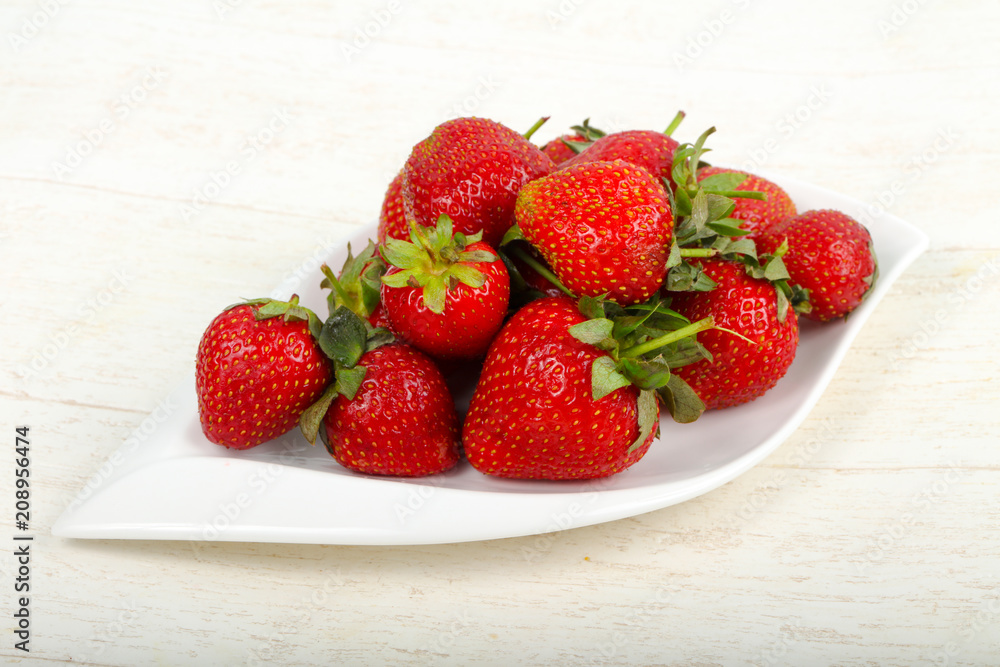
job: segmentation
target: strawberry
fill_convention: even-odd
[[[691,386],[709,409],[729,407],[754,400],[770,389],[784,376],[795,357],[798,341],[798,323],[795,311],[789,307],[779,287],[764,278],[765,274],[780,281],[785,277],[777,268],[780,263],[757,267],[759,278],[749,274],[746,265],[736,261],[714,258],[691,261],[703,271],[715,286],[708,291],[672,292],[671,307],[690,319],[712,317],[718,327],[699,336],[699,341],[711,353],[712,361],[704,360],[677,369],[677,373]]]
[[[581,133],[574,133],[572,134],[565,134],[550,141],[543,146],[542,150],[553,162],[556,166],[560,165],[576,156],[578,153],[574,151],[570,144],[586,142],[586,138]]]
[[[460,118],[440,124],[429,137],[414,147],[405,165],[402,189],[405,217],[425,226],[433,226],[441,214],[450,215],[456,231],[469,235],[482,232],[482,239],[493,247],[497,246],[504,234],[513,223],[513,210],[518,191],[526,183],[554,170],[553,161],[523,136],[494,121],[477,118]]]
[[[582,124],[569,128],[574,131],[570,134],[565,134],[550,141],[542,147],[543,152],[551,158],[554,164],[558,166],[577,155],[607,133],[596,128],[589,126],[589,118],[584,120]]]
[[[736,199],[736,206],[730,216],[741,221],[741,228],[752,236],[796,215],[796,207],[787,193],[778,185],[761,177],[735,170],[709,166],[697,170],[697,179],[708,192],[719,190],[741,192],[759,192],[767,196],[764,200],[741,198]]]
[[[644,169],[657,179],[670,179],[675,151],[679,144],[670,135],[684,117],[684,113],[680,111],[665,132],[635,130],[613,133],[596,139],[591,145],[576,156],[561,164],[561,169],[588,162],[620,160]]]
[[[649,312],[636,317],[636,312],[610,320],[600,301],[584,298],[578,303],[567,296],[541,298],[520,309],[498,334],[488,353],[463,426],[463,441],[469,462],[483,473],[502,477],[548,479],[584,479],[610,476],[631,466],[645,455],[657,432],[659,409],[654,390],[661,390],[673,397],[679,382],[660,352],[687,339],[688,335],[711,325],[711,321],[699,322],[650,341],[643,333],[644,344],[632,345],[635,334],[655,316]],[[649,351],[658,353],[658,359],[648,362],[639,356]],[[672,398],[669,403],[675,410],[680,403]]]
[[[374,328],[390,328],[380,296],[381,290],[381,278],[386,270],[386,264],[378,253],[378,247],[370,240],[368,245],[357,257],[353,256],[350,244],[348,244],[348,255],[339,275],[335,275],[328,265],[324,264],[320,268],[325,277],[320,286],[331,290],[327,296],[329,314],[332,315],[340,306],[345,306],[361,317],[367,319]]]
[[[518,227],[524,238],[537,248],[565,286],[578,295],[598,296],[604,294],[621,305],[634,304],[645,300],[658,290],[666,275],[668,252],[671,243],[673,218],[669,199],[662,185],[644,169],[617,160],[612,162],[586,162],[565,168],[525,185],[518,196],[515,210]]]
[[[361,473],[412,477],[436,474],[452,468],[459,459],[459,423],[453,399],[440,371],[431,359],[408,345],[397,342],[384,330],[373,330],[348,308],[342,306],[324,323],[319,343],[336,365],[336,381],[302,416],[300,427],[310,444],[321,434],[329,452],[344,467]]]
[[[381,297],[391,328],[403,341],[440,360],[476,359],[484,355],[493,337],[502,324],[507,312],[510,296],[509,276],[505,266],[491,246],[478,240],[479,234],[468,237],[460,233],[454,234],[450,218],[443,214],[434,228],[413,227],[413,243],[389,239],[381,252],[390,265],[382,279]]]
[[[316,314],[298,305],[298,297],[294,295],[289,303],[262,298],[229,307],[212,321],[202,337],[196,357],[196,386],[202,431],[211,442],[233,449],[249,449],[290,431],[309,405],[319,398],[331,380],[333,366],[316,344],[320,324]]]
[[[377,237],[379,243],[384,243],[387,238],[407,239],[409,235],[409,227],[405,213],[402,192],[403,174],[401,170],[392,180],[385,194],[380,214]]]
[[[863,225],[844,213],[832,210],[812,210],[787,219],[758,234],[757,242],[760,249],[772,253],[787,243],[787,251],[783,258],[791,281],[808,291],[813,311],[804,314],[807,318],[819,321],[826,321],[845,316],[858,306],[870,291],[877,277],[877,261],[870,233]]]

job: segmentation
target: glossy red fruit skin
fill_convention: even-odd
[[[452,218],[454,231],[470,235],[482,230],[482,240],[496,248],[513,222],[514,202],[521,187],[526,183],[549,173],[555,168],[550,158],[537,147],[515,131],[491,120],[479,118],[460,118],[440,124],[429,137],[415,146],[405,165],[402,189],[405,217],[414,219],[423,226],[433,226],[441,214],[447,214]]]
[[[846,316],[859,305],[871,286],[877,263],[870,234],[864,226],[846,214],[833,210],[813,210],[785,220],[757,236],[758,251],[773,253],[787,238],[788,250],[783,257],[791,282],[808,289],[812,312],[802,314],[806,318],[822,322]]]
[[[635,304],[646,300],[660,288],[666,276],[666,262],[673,232],[673,217],[669,200],[663,187],[644,170],[618,160],[610,162],[587,162],[565,168],[525,186],[517,198],[516,219],[525,238],[538,249],[564,285],[577,295],[597,296],[607,294],[609,299],[623,305]]]
[[[385,194],[380,214],[377,236],[379,244],[384,243],[387,238],[394,238],[402,240],[409,240],[409,226],[406,218],[402,193],[403,173],[401,170],[391,182]]]
[[[563,163],[560,167],[569,167],[587,162],[608,161],[619,159],[644,169],[662,183],[659,179],[667,178],[670,183],[674,152],[679,144],[675,139],[661,132],[638,130],[609,134],[596,140],[592,145],[578,155]]]
[[[542,150],[553,162],[557,166],[575,157],[577,153],[567,146],[562,140],[582,142],[587,140],[580,133],[566,134],[550,141],[543,146]]]
[[[625,470],[644,456],[654,438],[653,434],[632,453],[627,452],[639,433],[637,410],[638,391],[634,386],[621,387],[598,401],[592,399],[590,378],[594,361],[607,353],[573,338],[566,329],[585,320],[573,299],[564,296],[538,299],[519,310],[498,334],[488,353],[462,429],[466,456],[474,467],[488,475],[526,479],[585,479],[605,477]]]
[[[305,321],[285,322],[281,316],[256,322],[254,315],[255,306],[239,306],[222,313],[213,320],[201,339],[196,358],[196,387],[202,431],[211,442],[233,449],[247,449],[262,444],[295,428],[303,411],[319,398],[332,378],[332,365],[315,343]]]
[[[452,397],[441,373],[430,358],[409,346],[393,343],[366,352],[358,363],[367,369],[364,381],[353,400],[340,394],[330,406],[322,422],[327,446],[333,457],[346,468],[368,474],[414,477],[440,473],[452,468],[459,459],[459,423]]]
[[[486,352],[493,337],[500,328],[506,315],[510,298],[510,281],[505,265],[499,258],[492,262],[472,262],[468,264],[486,275],[486,282],[477,289],[459,282],[448,290],[443,314],[436,314],[426,307],[420,287],[392,287],[382,284],[381,302],[392,331],[403,341],[439,360],[469,360],[482,357]],[[466,251],[488,251],[496,256],[496,251],[483,241],[467,246]],[[385,275],[397,273],[400,269],[391,265]]]
[[[717,288],[708,292],[669,292],[673,296],[670,306],[693,321],[709,316],[713,317],[717,326],[734,331],[752,340],[752,344],[725,331],[713,329],[698,334],[698,340],[714,356],[712,361],[705,360],[678,368],[674,371],[689,384],[710,409],[730,407],[754,400],[772,388],[786,373],[796,354],[799,328],[795,312],[790,307],[783,323],[778,321],[775,288],[770,282],[749,277],[741,264],[724,260],[708,259],[698,261],[709,276],[717,282]]]
[[[741,227],[749,232],[748,236],[752,238],[762,231],[797,214],[797,209],[789,195],[779,186],[771,181],[749,173],[746,179],[734,189],[738,191],[748,191],[761,192],[767,195],[767,201],[741,198],[735,198],[735,207],[731,216],[744,222]],[[716,167],[705,167],[697,171],[697,177],[699,181],[712,175],[722,173],[747,173],[738,170]]]

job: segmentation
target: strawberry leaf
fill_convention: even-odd
[[[657,417],[657,413],[658,415],[655,392],[645,390],[640,392],[637,402],[637,417],[639,433],[636,439],[629,448],[628,452],[631,453],[639,449],[654,432],[654,430],[658,430],[659,423]]]
[[[730,191],[735,190],[748,178],[748,174],[737,172],[722,172],[703,178],[699,182],[702,188],[709,192],[718,191]]]
[[[420,247],[414,244],[392,238],[387,239],[382,249],[382,254],[386,261],[390,264],[401,269],[413,269],[421,265],[425,259],[425,254]]]
[[[364,322],[354,313],[346,307],[340,307],[324,323],[318,340],[318,344],[325,354],[345,368],[350,368],[354,367],[365,351],[368,331]]]
[[[299,422],[300,430],[310,445],[315,445],[316,438],[324,417],[333,401],[338,395],[337,383],[333,382],[327,388],[317,401],[305,410],[300,417]]]
[[[595,318],[569,327],[568,332],[576,339],[586,344],[592,345],[606,351],[616,350],[617,342],[612,334],[615,324],[608,318]]]
[[[620,388],[631,385],[631,381],[616,370],[614,361],[609,356],[602,356],[594,361],[592,368],[592,397],[596,401],[601,399]]]
[[[353,400],[361,386],[365,378],[367,369],[363,366],[356,366],[352,368],[341,368],[337,369],[337,377],[336,384],[339,393],[343,395],[349,400]]]
[[[689,385],[679,376],[674,374],[666,385],[657,390],[657,394],[667,410],[676,423],[690,423],[696,421],[706,409],[705,404]]]
[[[649,360],[631,358],[621,359],[621,367],[623,374],[631,380],[632,384],[643,390],[653,390],[665,385],[671,377],[670,366],[661,358]]]

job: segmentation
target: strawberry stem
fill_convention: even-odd
[[[343,287],[339,280],[328,265],[324,264],[320,267],[322,272],[329,282],[332,287],[345,303],[352,303],[352,298]]]
[[[698,257],[705,258],[712,257],[718,254],[718,250],[714,248],[679,248],[679,253],[681,257]]]
[[[710,190],[711,194],[732,198],[739,198],[752,199],[766,201],[767,199],[766,193],[754,191],[720,191]]]
[[[530,139],[533,134],[548,121],[550,117],[542,117],[526,132],[524,134],[525,139]]]
[[[660,337],[634,346],[621,351],[618,358],[633,357],[637,357],[664,346],[695,334],[715,327],[714,317],[709,316],[691,324],[671,332]]]
[[[518,247],[512,243],[506,250],[520,259],[540,275],[545,278],[566,295],[575,298],[576,296],[566,287],[559,280],[553,272],[539,262],[522,248]]]
[[[678,127],[685,117],[685,112],[679,110],[675,117],[664,131],[664,135],[670,136]]]

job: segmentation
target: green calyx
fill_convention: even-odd
[[[758,256],[755,242],[747,237],[740,220],[732,217],[737,198],[767,199],[764,193],[736,190],[748,176],[744,173],[727,172],[711,175],[699,182],[696,171],[704,165],[701,158],[709,150],[704,143],[716,129],[710,128],[693,144],[682,144],[675,152],[672,176],[675,187],[671,195],[675,221],[674,237],[667,264],[668,270],[665,286],[668,291],[711,291],[716,285],[697,263],[687,262],[687,258],[718,257],[743,263],[749,275],[771,281],[776,287],[779,320],[784,321],[789,305],[802,313],[809,309],[807,292],[788,283],[788,275],[781,258],[786,250],[782,249],[772,255]]]
[[[496,261],[499,257],[495,253],[483,250],[469,251],[468,247],[481,240],[481,232],[468,236],[461,233],[453,233],[452,221],[449,216],[441,214],[435,227],[423,227],[411,221],[411,242],[388,238],[382,250],[382,255],[389,264],[401,270],[390,275],[383,275],[380,282],[392,288],[410,287],[422,289],[424,303],[428,309],[437,314],[444,313],[447,292],[461,283],[475,289],[485,285],[486,276],[473,264]]]
[[[317,340],[320,348],[333,362],[335,379],[315,403],[305,410],[299,421],[300,430],[310,444],[315,444],[323,418],[338,395],[343,395],[352,401],[365,379],[366,367],[357,365],[366,352],[394,341],[394,337],[385,329],[372,327],[368,322],[346,306],[339,306],[323,324]]]
[[[331,315],[341,306],[347,307],[362,318],[367,318],[373,313],[380,301],[381,278],[386,269],[385,263],[378,255],[376,245],[370,240],[368,245],[357,257],[353,256],[350,244],[348,244],[348,256],[342,268],[339,279],[325,263],[321,268],[325,279],[319,284],[322,288],[331,290],[327,296],[328,310]]]
[[[696,333],[715,327],[711,316],[693,323],[661,302],[658,295],[654,295],[647,303],[624,307],[602,298],[582,297],[577,306],[587,320],[569,328],[569,333],[578,340],[604,351],[607,355],[597,358],[592,366],[591,389],[593,400],[599,400],[621,387],[633,385],[640,389],[639,434],[630,451],[641,446],[658,425],[655,419],[655,396],[659,397],[676,422],[687,423],[696,420],[705,409],[704,404],[680,377],[672,373],[670,369],[712,357],[696,339]],[[654,403],[652,413],[648,408],[650,399]]]
[[[260,321],[277,317],[282,317],[285,322],[307,321],[310,332],[314,338],[318,339],[320,334],[322,324],[317,315],[311,310],[299,304],[299,296],[293,294],[288,302],[268,298],[252,299],[231,305],[223,310],[227,311],[240,306],[251,306],[254,314],[255,320]]]
[[[576,154],[583,152],[598,139],[604,137],[607,133],[590,125],[590,119],[586,118],[580,125],[574,125],[569,128],[573,133],[582,137],[582,140],[574,140],[560,139],[564,145],[565,145]]]

